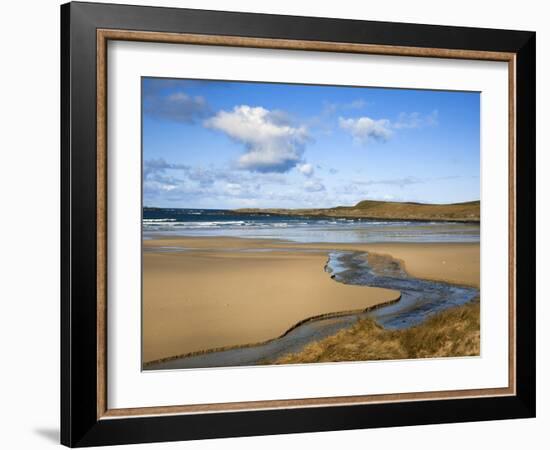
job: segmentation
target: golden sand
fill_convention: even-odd
[[[215,348],[250,344],[275,338],[302,320],[316,315],[363,309],[399,298],[399,292],[380,288],[347,285],[334,281],[323,269],[327,261],[328,249],[353,249],[391,255],[403,261],[408,273],[418,277],[479,286],[479,244],[301,244],[259,239],[178,237],[144,241],[143,304],[143,361],[147,362],[173,356]],[[169,247],[181,247],[185,251],[170,251]]]

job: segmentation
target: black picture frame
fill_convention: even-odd
[[[306,432],[535,417],[535,388],[535,188],[535,32],[303,17],[73,2],[61,7],[61,444],[74,447]],[[97,306],[97,213],[96,62],[98,29],[131,30],[365,44],[413,47],[508,52],[516,54],[516,262],[516,395],[505,396],[312,407],[301,408],[132,417],[111,419],[98,417],[97,364],[98,359]]]

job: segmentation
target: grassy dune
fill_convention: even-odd
[[[238,213],[249,213],[298,216],[315,216],[345,218],[355,218],[376,219],[450,221],[471,222],[476,222],[480,220],[480,201],[449,204],[429,204],[406,202],[390,202],[366,200],[358,203],[354,206],[340,206],[332,208],[310,209],[259,209],[251,208],[234,210]]]
[[[455,308],[449,309],[433,316],[419,326],[403,330],[386,330],[371,319],[361,319],[352,327],[342,330],[334,335],[308,345],[301,352],[286,355],[273,362],[276,364],[311,363],[349,361],[424,358],[435,357],[479,356],[480,352],[480,329],[479,300]]]

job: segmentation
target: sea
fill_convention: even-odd
[[[295,216],[250,213],[237,213],[230,210],[208,209],[160,208],[144,208],[142,222],[144,240],[160,236],[235,237],[241,238],[278,239],[302,243],[332,243],[421,242],[480,242],[480,227],[478,223],[469,223],[387,220],[380,220]]]

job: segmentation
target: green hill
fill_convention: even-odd
[[[235,210],[236,213],[247,213],[281,215],[296,216],[348,218],[375,219],[400,220],[417,220],[471,222],[480,222],[480,201],[448,204],[431,204],[408,202],[390,202],[370,200],[364,200],[353,206],[340,206],[331,208],[307,209],[264,209],[248,208]]]

